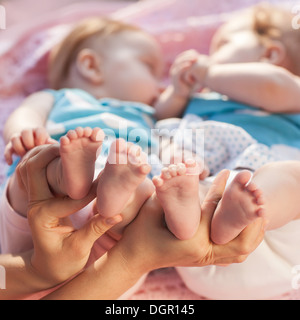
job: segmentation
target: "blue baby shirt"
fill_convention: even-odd
[[[136,143],[144,149],[154,143],[154,139],[152,139],[151,130],[154,125],[154,109],[147,105],[141,103],[124,101],[109,98],[97,99],[88,93],[80,89],[63,89],[59,90],[45,90],[53,95],[55,100],[54,105],[50,113],[46,126],[49,133],[54,139],[58,139],[70,130],[80,126],[83,127],[100,127],[105,133],[108,138],[123,138],[127,141]]]
[[[185,114],[194,114],[199,116],[205,120],[212,120],[232,124],[241,127],[260,143],[270,146],[277,144],[282,144],[298,148],[300,148],[300,114],[288,114],[280,113],[272,114],[263,110],[229,100],[225,97],[216,93],[209,93],[207,94],[199,94],[192,98],[186,110]]]

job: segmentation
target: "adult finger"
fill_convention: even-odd
[[[29,205],[28,217],[36,216],[35,217],[36,222],[40,225],[47,225],[50,223],[60,225],[60,219],[65,218],[78,211],[85,207],[94,200],[96,196],[97,184],[94,182],[87,196],[82,199],[76,200],[70,198],[66,196],[64,197],[51,198],[49,201],[44,201],[41,206],[40,201],[32,201]]]
[[[249,225],[234,239],[227,244],[223,245],[215,245],[214,250],[215,256],[219,258],[216,259],[216,263],[221,264],[240,263],[246,260],[246,259],[260,244],[264,237],[265,227],[265,223],[263,218],[257,218],[253,223]]]
[[[17,167],[16,168],[16,172],[17,178],[19,182],[19,185],[26,189],[27,193],[29,192],[28,189],[28,182],[27,184],[28,178],[28,173],[27,162],[28,160],[36,155],[41,152],[41,151],[45,146],[41,147],[37,147],[29,151],[20,161]]]
[[[217,207],[217,206],[223,195],[229,175],[230,174],[229,170],[222,170],[216,177],[213,182],[203,202],[202,206],[201,223],[205,221],[210,223],[213,215]]]
[[[48,164],[52,161],[59,156],[59,145],[47,145],[39,147],[38,153],[33,155],[27,159],[26,163],[27,179],[27,184],[29,193],[28,195],[30,201],[45,200],[52,196],[48,184],[46,176],[46,169]]]
[[[105,218],[97,214],[90,219],[83,227],[75,232],[69,237],[64,241],[69,241],[71,245],[72,245],[78,248],[80,246],[81,250],[85,251],[90,249],[93,245],[96,240],[107,232],[111,228],[117,224],[122,221],[122,217],[120,214],[109,218]]]
[[[239,235],[239,236],[232,241],[232,246],[235,247],[237,254],[242,255],[248,255],[257,248],[258,245],[260,244],[264,237],[265,231],[265,221],[263,218],[259,218],[245,228]]]

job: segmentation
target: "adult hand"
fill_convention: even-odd
[[[201,222],[197,234],[190,240],[178,240],[166,227],[161,206],[154,196],[147,201],[136,218],[126,229],[120,241],[104,255],[92,264],[86,270],[57,290],[49,295],[44,299],[116,299],[135,284],[141,276],[148,272],[162,267],[177,266],[192,266],[199,267],[214,264],[224,264],[244,261],[248,254],[253,251],[263,238],[263,224],[261,220],[257,220],[253,225],[246,228],[236,239],[225,245],[214,245],[210,239],[210,226],[212,217],[218,202],[222,196],[228,176],[228,172],[224,171],[217,177],[206,198],[202,208]],[[88,285],[89,291],[84,290]]]
[[[210,239],[210,235],[211,219],[219,201],[222,197],[229,173],[226,169],[217,176],[206,197],[202,205],[201,222],[197,233],[192,239],[186,240],[179,240],[169,232],[165,225],[163,213],[161,206],[155,196],[148,200],[135,220],[126,229],[122,239],[113,249],[118,250],[123,257],[124,263],[128,269],[132,274],[137,273],[143,274],[154,269],[173,266],[189,266],[200,267],[210,265],[217,265],[243,262],[247,257],[259,244],[262,240],[264,235],[264,223],[262,219],[258,219],[243,230],[239,236],[230,242],[224,245],[216,245]]]
[[[54,197],[49,188],[46,178],[46,167],[52,160],[59,156],[59,144],[53,145],[45,145],[37,147],[28,152],[16,169],[20,187],[27,192],[29,201],[28,210],[28,219],[32,232],[34,247],[34,252],[31,259],[31,263],[35,272],[48,281],[50,285],[55,285],[64,281],[80,271],[85,265],[88,259],[92,247],[95,241],[109,229],[123,218],[119,215],[113,218],[105,220],[96,214],[85,226],[78,230],[75,229],[68,218],[71,214],[81,209],[91,202],[96,196],[96,181],[91,188],[90,192],[84,199],[78,200],[73,200],[68,197]]]

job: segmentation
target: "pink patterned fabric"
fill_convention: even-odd
[[[207,1],[195,0],[146,0],[130,3],[122,1],[84,1],[74,4],[75,0],[56,0],[49,2],[48,13],[41,14],[36,7],[31,18],[27,20],[21,12],[33,5],[33,0],[22,0],[22,7],[14,6],[18,1],[4,2],[7,11],[8,21],[16,24],[10,28],[9,24],[6,30],[0,32],[0,131],[1,137],[4,124],[10,113],[17,107],[24,97],[33,92],[47,87],[46,73],[47,69],[47,55],[52,46],[62,39],[72,24],[82,18],[98,15],[110,15],[114,18],[136,24],[153,34],[162,45],[166,63],[166,76],[169,67],[176,55],[184,50],[193,48],[203,53],[207,53],[211,38],[217,27],[235,11],[259,2],[259,0],[228,0],[224,1],[214,0]],[[197,295],[188,290],[182,282],[173,268],[154,271],[150,274],[141,288],[129,299],[169,299],[173,300],[180,299],[201,300],[206,298]],[[300,291],[293,291],[278,299],[300,299]],[[4,181],[5,163],[2,155],[0,161],[0,183]],[[270,3],[283,3],[288,5],[288,1],[269,0]],[[0,138],[0,151],[3,155],[4,143]],[[34,0],[34,6],[38,3]]]

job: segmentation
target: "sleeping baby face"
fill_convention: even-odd
[[[162,74],[163,64],[162,55],[158,44],[151,36],[139,31],[125,31],[111,38],[107,44],[108,46],[103,54],[103,62],[102,71],[104,82],[103,84],[107,95],[116,99],[141,102],[147,104],[152,105],[158,97],[160,93],[160,79]]]
[[[251,26],[251,19],[247,19],[247,16],[234,19],[220,27],[213,38],[210,50],[211,58],[215,63],[237,63],[258,62],[260,61],[264,51],[264,47],[260,42],[258,37]]]

